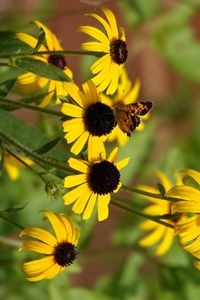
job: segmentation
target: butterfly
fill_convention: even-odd
[[[152,108],[154,104],[150,101],[145,101],[147,102],[138,102],[126,105],[125,106],[122,102],[117,104],[114,108],[114,112],[116,120],[117,123],[120,129],[130,137],[132,132],[138,127],[141,121],[140,115],[141,116],[143,116],[147,114]]]

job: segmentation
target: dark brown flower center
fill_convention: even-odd
[[[119,171],[114,164],[106,160],[103,161],[98,163],[95,163],[91,166],[90,171],[88,177],[88,183],[92,191],[100,195],[104,195],[113,192],[117,187],[120,181],[120,175]]]
[[[48,63],[49,63],[63,70],[67,65],[66,61],[64,57],[65,56],[59,55],[50,55],[48,59]]]
[[[91,135],[96,136],[100,136],[109,134],[113,129],[116,125],[115,117],[112,109],[107,105],[100,102],[96,102],[88,107],[85,113],[84,122],[86,129],[87,130],[88,130]]]
[[[116,63],[120,65],[121,64],[122,64],[126,61],[128,54],[128,52],[127,47],[125,42],[119,39],[112,41],[110,45],[110,52],[112,60]]]
[[[76,257],[78,253],[78,251],[76,247],[72,244],[67,242],[63,242],[63,243],[58,244],[55,249],[54,256],[55,262],[59,265],[63,267],[68,265],[72,264]]]

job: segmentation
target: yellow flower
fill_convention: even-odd
[[[47,255],[39,259],[24,263],[22,267],[23,271],[25,275],[29,281],[38,281],[44,279],[50,279],[57,275],[57,274],[61,272],[73,262],[78,252],[76,247],[78,242],[80,233],[71,219],[71,218],[64,214],[55,214],[50,211],[43,211],[44,214],[48,219],[55,233],[55,237],[48,231],[38,227],[29,227],[25,229],[21,232],[20,236],[28,236],[36,239],[39,241],[35,241],[29,240],[24,242],[19,250],[30,250],[39,253]]]
[[[64,183],[65,188],[73,188],[72,190],[66,193],[64,197],[64,201],[65,205],[68,205],[74,203],[72,209],[75,213],[79,214],[83,214],[83,220],[90,218],[96,202],[98,206],[98,220],[102,221],[108,218],[109,211],[108,210],[108,205],[110,201],[110,193],[118,191],[121,185],[120,180],[120,170],[126,166],[130,158],[126,158],[117,163],[115,162],[117,158],[118,152],[118,148],[114,148],[106,161],[106,155],[102,155],[97,158],[96,157],[88,161],[81,160],[70,158],[68,162],[71,168],[72,168],[79,172],[80,174],[68,176],[65,178]]]
[[[78,29],[83,33],[87,34],[98,41],[86,42],[82,44],[82,48],[87,51],[95,51],[100,52],[101,56],[91,67],[91,72],[96,75],[92,79],[100,91],[106,90],[106,94],[114,94],[117,89],[119,78],[128,54],[125,36],[123,28],[118,28],[114,14],[107,8],[103,8],[102,10],[106,17],[106,20],[97,14],[93,13],[88,15],[98,20],[103,27],[104,32],[94,27],[90,26],[82,26]]]
[[[199,188],[200,182],[200,172],[192,169],[186,169],[179,172],[183,178],[182,179],[182,185],[171,188],[169,192],[169,196],[176,198],[178,198],[177,201],[172,204],[172,212],[174,213],[178,212],[185,213],[185,218],[177,222],[175,226],[175,231],[179,238],[180,244],[183,249],[188,252],[192,254],[196,258],[200,259],[200,214],[199,216],[200,210],[200,192]],[[194,263],[195,267],[200,270],[200,260]],[[195,187],[188,184],[195,183]],[[194,182],[188,182],[187,179],[190,179]]]
[[[174,231],[173,229],[163,225],[155,222],[151,220],[147,220],[141,224],[140,228],[145,231],[151,231],[148,235],[139,241],[140,246],[147,247],[151,246],[156,245],[155,255],[159,256],[165,254],[170,248],[173,242],[174,236]],[[148,197],[147,195],[143,197],[152,203],[152,204],[146,208],[145,208],[143,212],[150,215],[159,216],[171,213],[171,206],[172,202],[166,200]],[[156,171],[157,176],[160,180],[161,184],[164,186],[166,193],[165,195],[169,197],[168,192],[172,186],[172,184],[168,178],[162,173],[158,171]],[[148,186],[139,186],[142,190],[153,193],[160,194],[160,192],[155,188]],[[174,224],[177,220],[176,218],[173,223],[173,221],[168,219],[161,219],[170,224]],[[178,178],[177,180],[178,184],[179,182]]]
[[[5,169],[7,172],[11,180],[15,181],[20,176],[20,172],[19,170],[22,166],[23,168],[23,164],[10,154],[6,153],[4,160],[4,165]],[[33,163],[33,161],[23,156],[19,156],[19,155],[17,156],[27,164],[30,165],[34,164]]]
[[[65,88],[67,92],[72,99],[76,104],[64,103],[62,107],[62,112],[66,115],[72,118],[63,122],[63,129],[66,133],[65,138],[68,143],[74,143],[71,149],[71,152],[77,155],[81,152],[85,145],[88,140],[88,159],[90,160],[94,156],[98,157],[99,153],[105,157],[105,151],[104,142],[107,136],[113,129],[116,124],[115,117],[112,109],[107,105],[101,102],[100,95],[91,79],[82,85],[83,92],[73,83],[66,83]]]
[[[130,81],[126,72],[124,68],[120,77],[120,81],[118,85],[116,93],[112,99],[106,95],[102,94],[101,99],[102,97],[103,102],[114,108],[117,104],[122,103],[123,105],[127,105],[133,103],[137,100],[140,88],[140,82],[138,79],[132,87],[132,85],[131,81]],[[120,129],[118,125],[117,125],[109,135],[107,140],[111,142],[115,140],[119,143],[120,146],[125,146],[125,145],[128,141],[128,136]],[[141,131],[144,127],[144,123],[140,123],[140,125],[135,129]],[[149,116],[147,115],[141,117],[140,118],[144,120]]]
[[[181,247],[186,251],[193,255],[195,257],[199,259],[199,260],[194,263],[195,267],[200,270],[200,215],[196,215],[194,216],[185,218],[184,220],[178,222],[175,227],[175,231],[179,238]]]
[[[44,107],[44,106],[48,105],[52,98],[55,98],[55,104],[61,103],[58,97],[60,95],[66,95],[66,91],[64,90],[63,83],[59,81],[48,79],[29,72],[28,72],[21,75],[17,78],[17,82],[19,86],[20,93],[32,93],[37,91],[47,85],[48,85],[48,90],[49,94],[46,96],[44,98],[40,105],[40,106]],[[63,50],[57,38],[45,25],[38,21],[33,21],[38,27],[43,29],[45,33],[46,46],[41,45],[39,51],[59,51]],[[53,65],[63,70],[63,71],[68,77],[72,78],[72,72],[67,66],[66,60],[65,60],[64,56],[60,55],[54,55],[44,54],[39,56],[34,56],[34,58]],[[34,49],[37,43],[38,42],[36,38],[28,34],[24,33],[17,33],[16,36],[22,41],[30,46]]]
[[[172,204],[172,213],[180,212],[181,213],[200,213],[200,192],[199,187],[200,183],[200,172],[197,171],[192,169],[186,169],[179,172],[179,173],[190,178],[195,181],[199,188],[184,184],[184,178],[181,186],[174,186],[174,187],[170,189],[169,193],[168,193],[170,197],[178,198],[179,199],[184,199],[182,200],[178,200]]]

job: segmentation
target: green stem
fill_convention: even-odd
[[[11,155],[21,163],[24,165],[34,173],[42,180],[44,184],[47,184],[48,183],[43,176],[34,169],[32,167],[19,157],[8,149],[9,148],[6,148],[6,152],[7,152]]]
[[[72,173],[72,170],[66,166],[67,165],[55,159],[51,158],[38,154],[28,147],[22,144],[13,138],[0,131],[0,136],[4,141],[6,143],[12,145],[34,160],[46,165],[52,166],[63,171]]]
[[[0,243],[7,245],[12,246],[19,248],[21,244],[21,242],[19,242],[19,241],[8,238],[7,238],[0,236]]]
[[[168,197],[160,194],[154,193],[149,192],[138,189],[139,188],[130,187],[123,185],[122,188],[123,189],[129,192],[135,193],[145,196],[154,198],[164,200],[172,201],[174,202],[179,201],[183,201],[183,199],[171,197]]]
[[[24,228],[24,227],[18,224],[14,221],[7,217],[3,214],[0,214],[0,218],[4,219],[5,220],[11,224],[15,226],[21,230],[25,229]]]
[[[19,52],[10,54],[2,53],[1,52],[0,57],[5,58],[10,57],[23,56],[40,55],[47,55],[45,54],[52,55],[88,55],[86,56],[90,55],[98,57],[102,55],[102,53],[94,51],[68,51],[65,50],[61,51],[39,51]]]
[[[173,225],[159,219],[159,217],[148,215],[141,212],[133,208],[128,206],[119,200],[119,198],[115,196],[112,196],[111,203],[112,204],[118,207],[131,213],[136,214],[147,219],[151,220],[160,224],[168,227],[173,229],[174,227]]]
[[[4,106],[5,103],[5,106],[9,107],[10,106],[13,108],[25,108],[31,110],[37,111],[43,113],[44,113],[61,117],[62,117],[66,116],[61,112],[49,109],[43,108],[30,104],[22,102],[18,102],[11,100],[0,97],[0,105],[2,102]]]

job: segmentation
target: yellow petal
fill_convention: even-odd
[[[83,184],[75,188],[68,192],[64,195],[64,201],[65,205],[68,205],[74,202],[85,193],[88,189],[87,186],[88,188],[88,186],[87,183]]]
[[[23,271],[25,272],[26,276],[30,277],[37,276],[37,275],[42,273],[48,269],[53,265],[55,264],[53,255],[49,256],[39,259],[24,263],[22,266]]]
[[[75,154],[76,155],[78,155],[82,150],[86,143],[89,136],[89,132],[87,131],[85,131],[76,141],[71,148],[71,152]]]
[[[110,41],[111,41],[113,36],[112,31],[112,29],[106,20],[105,20],[100,16],[94,13],[92,14],[93,13],[89,14],[88,15],[93,17],[99,21],[103,26],[106,31],[107,34]]]
[[[59,217],[60,219],[63,223],[65,227],[66,233],[66,241],[70,243],[75,244],[73,243],[75,232],[76,234],[75,225],[71,218],[65,214],[59,214]]]
[[[125,167],[128,163],[130,159],[130,157],[128,157],[124,159],[115,164],[115,166],[116,166],[118,170],[120,170]]]
[[[98,195],[93,193],[90,198],[84,211],[83,216],[83,220],[89,219],[91,215],[95,205],[97,197],[97,196]]]
[[[42,212],[44,213],[44,214],[48,219],[51,224],[54,231],[56,235],[58,242],[62,242],[65,241],[66,235],[66,231],[64,226],[62,222],[60,221],[58,216],[52,212],[47,210]]]
[[[84,33],[89,35],[103,44],[108,45],[108,47],[110,43],[108,39],[104,33],[100,30],[94,27],[90,26],[80,26],[79,29],[80,32]]]
[[[80,215],[80,213],[81,215],[92,194],[92,192],[89,188],[89,187],[85,190],[84,194],[83,194],[77,199],[72,208],[72,209],[75,213]]]
[[[25,228],[20,234],[20,238],[21,237],[25,235],[25,236],[29,236],[37,239],[53,247],[57,244],[57,241],[53,235],[49,232],[48,231],[38,227],[27,227],[29,228]]]
[[[101,137],[95,136],[90,135],[88,141],[88,161],[93,162],[101,160],[99,159],[104,160],[106,157],[106,152],[105,147],[103,141]]]
[[[86,174],[89,171],[87,163],[84,161],[73,158],[70,158],[68,161],[69,166],[74,169],[81,172]]]
[[[10,164],[10,163],[5,161],[5,168],[10,178],[14,181],[19,177],[19,171],[18,167],[17,167],[14,165]]]
[[[200,184],[200,172],[197,171],[193,169],[186,169],[179,171],[179,172],[185,175],[188,175],[189,176],[199,184]]]
[[[61,110],[62,112],[63,113],[68,116],[78,118],[82,118],[84,113],[83,109],[80,107],[79,106],[68,103],[63,103]],[[64,123],[65,125],[65,122]]]
[[[174,236],[174,230],[169,228],[166,228],[166,231],[164,236],[163,239],[160,244],[157,248],[155,252],[156,255],[159,256],[164,255],[170,248],[173,242]]]
[[[63,83],[64,87],[65,91],[66,89],[67,94],[69,94],[72,99],[81,107],[84,107],[83,95],[82,94],[78,87],[75,83],[71,82],[65,82]]]
[[[119,149],[118,147],[115,147],[110,154],[108,158],[108,161],[112,163],[114,163],[116,160],[118,155]]]
[[[48,245],[44,243],[36,241],[25,241],[22,245],[20,249],[21,250],[30,250],[38,253],[47,254],[53,254],[54,250],[54,247]]]
[[[166,191],[167,191],[172,188],[172,184],[165,174],[159,171],[160,170],[156,170],[154,171],[156,175],[160,180],[161,183],[164,187]]]
[[[172,188],[167,192],[167,196],[178,198],[185,200],[191,200],[195,202],[195,201],[200,202],[200,191],[192,187],[188,186],[176,186]],[[197,204],[198,206],[198,203]]]
[[[165,230],[165,227],[161,225],[162,226],[160,226],[155,230],[144,238],[139,241],[139,245],[145,247],[151,246],[157,243],[158,242],[159,242],[163,235]]]
[[[79,174],[77,175],[72,175],[65,177],[64,182],[64,187],[66,188],[70,188],[76,186],[77,186],[86,182],[87,180],[87,175],[85,174]]]
[[[109,214],[109,210],[108,206],[110,201],[110,194],[106,194],[108,195],[98,195],[98,220],[99,222],[107,219]]]
[[[38,40],[34,37],[28,34],[24,33],[16,33],[16,37],[22,41],[23,42],[30,46],[30,47],[35,48],[35,47],[37,44]],[[45,51],[47,50],[45,46],[43,45],[41,45],[40,50],[41,51]]]
[[[118,39],[119,37],[118,29],[115,17],[111,10],[110,10],[106,8],[102,8],[102,10],[106,16],[110,26],[112,34],[112,39]]]

